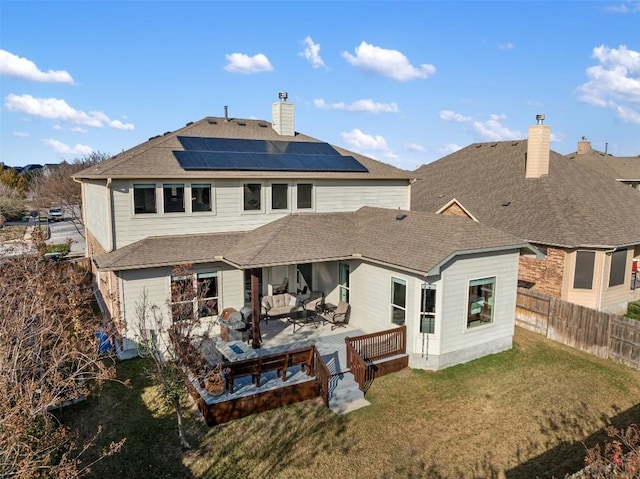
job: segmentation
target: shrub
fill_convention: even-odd
[[[65,256],[70,253],[70,248],[69,244],[65,243],[61,243],[63,244],[55,244],[47,245],[46,252],[47,253],[57,253],[61,256]]]
[[[640,301],[635,301],[637,302],[632,302],[628,304],[627,314],[626,312],[625,316],[630,318],[640,320]]]

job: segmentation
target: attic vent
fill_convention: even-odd
[[[497,143],[493,143],[492,145],[491,143],[491,147],[496,147],[497,145]]]
[[[239,121],[236,123],[240,126],[246,126],[246,122],[244,121]]]
[[[259,127],[263,128],[267,128],[268,126],[268,125],[262,122],[258,123]]]
[[[187,123],[186,122],[186,126],[189,126],[193,124],[195,122],[192,121]]]
[[[217,120],[213,119],[208,119],[208,123],[211,124],[217,124]]]

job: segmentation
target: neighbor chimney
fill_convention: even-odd
[[[577,154],[580,155],[589,153],[591,150],[591,145],[590,141],[588,141],[586,137],[583,136],[581,140],[578,143],[577,150]]]
[[[550,126],[542,124],[545,118],[544,114],[538,114],[536,117],[537,124],[529,127],[528,134],[528,141],[526,163],[526,178],[537,178],[548,175],[549,170],[550,142],[551,131]]]
[[[287,103],[288,94],[285,92],[279,92],[279,101],[272,104],[272,127],[275,132],[283,136],[295,136],[294,123],[294,105],[291,103]]]
[[[225,104],[224,109],[225,122],[227,122],[229,121],[228,112],[228,105],[227,107]]]

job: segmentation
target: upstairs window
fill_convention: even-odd
[[[620,285],[624,284],[625,280],[626,267],[627,257],[627,250],[617,250],[612,253],[611,257],[611,261],[609,281],[609,287]]]
[[[313,208],[313,185],[305,183],[297,183],[297,209],[309,209]]]
[[[157,212],[156,201],[156,184],[133,184],[134,206],[134,214],[144,214],[155,213]]]
[[[595,258],[595,251],[577,251],[576,256],[575,269],[573,287],[575,289],[592,289],[593,285],[593,281]]]
[[[271,208],[275,210],[278,209],[282,209],[286,210],[289,209],[289,184],[271,184]]]
[[[243,187],[243,207],[244,211],[260,211],[262,208],[261,199],[262,185],[258,183],[245,183]]]
[[[181,212],[185,212],[184,191],[184,184],[163,184],[164,211],[166,213]]]
[[[211,184],[191,184],[191,197],[192,212],[208,212],[212,211],[212,195]]]

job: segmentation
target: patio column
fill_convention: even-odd
[[[250,280],[251,288],[252,332],[252,347],[255,349],[260,348],[261,338],[260,325],[259,280],[256,269],[251,269],[251,282]]]

